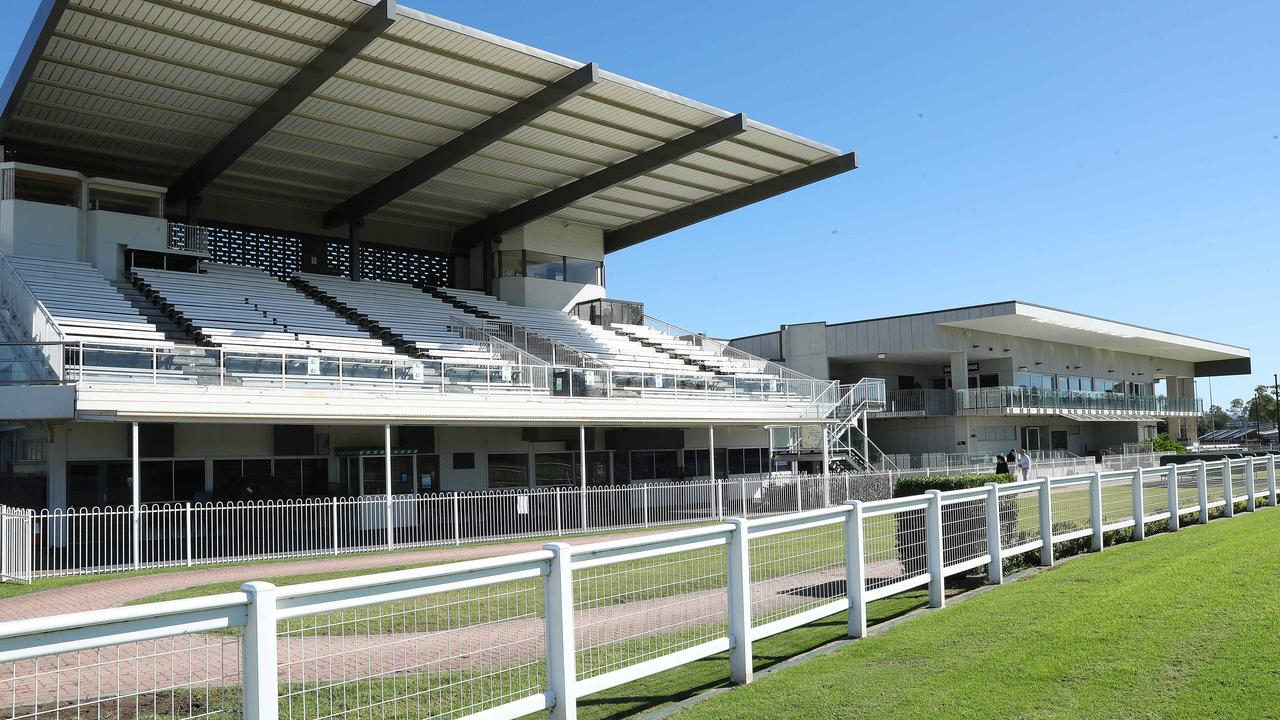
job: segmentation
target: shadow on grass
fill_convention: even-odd
[[[668,704],[682,701],[714,689],[729,686],[728,654],[719,654],[578,700],[578,715],[584,720],[618,720],[647,712]],[[753,668],[759,672],[847,637],[847,619],[844,612],[753,643]],[[872,626],[898,619],[928,605],[928,590],[917,589],[872,602],[868,606],[868,624]],[[969,592],[985,584],[985,574],[948,578],[947,596],[952,597]],[[795,594],[828,597],[844,592],[844,581],[838,581],[838,587],[826,588],[821,586],[798,589]],[[825,588],[833,591],[825,595],[819,595]]]

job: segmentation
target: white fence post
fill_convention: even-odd
[[[727,564],[728,620],[731,646],[730,653],[730,669],[731,681],[736,684],[746,684],[751,682],[753,677],[751,629],[750,568],[748,530],[746,520],[741,518],[732,518],[727,521],[734,526],[729,538],[726,557]]]
[[[452,508],[454,537],[455,545],[461,545],[460,530],[460,512],[459,505],[460,501],[458,492],[454,492],[452,499]],[[559,517],[558,511],[556,516]],[[559,499],[557,495],[557,501]]]
[[[848,602],[847,622],[848,626],[848,636],[852,638],[863,638],[866,633],[865,570],[865,550],[862,501],[853,500],[846,503],[850,508],[844,530],[846,570],[846,591]]]
[[[648,528],[650,523],[649,514],[649,487],[648,482],[641,484],[642,494],[643,524],[645,528]]]
[[[1209,508],[1207,478],[1207,465],[1204,460],[1200,460],[1197,470],[1197,489],[1199,509],[1199,520],[1200,524],[1207,524],[1209,521]],[[1177,530],[1176,522],[1171,522],[1170,528]]]
[[[1132,490],[1132,503],[1134,524],[1132,535],[1134,540],[1145,540],[1145,519],[1144,472],[1140,465],[1133,471]]]
[[[184,515],[186,567],[191,567],[193,563],[192,542],[193,544],[192,533],[192,507],[190,502],[186,502]]]
[[[339,554],[339,526],[338,499],[335,497],[331,499],[331,524],[332,528],[331,532],[332,548],[332,552],[335,556]]]
[[[945,606],[943,535],[942,534],[941,493],[938,489],[928,490],[929,501],[925,516],[927,564],[930,579],[929,584],[929,607],[940,608]]]
[[[543,546],[553,554],[550,562],[550,570],[544,581],[544,605],[548,687],[551,693],[553,704],[550,715],[553,720],[576,720],[576,667],[574,629],[571,546],[563,543],[552,543]]]
[[[277,720],[278,714],[276,587],[270,583],[255,581],[243,585],[240,589],[248,595],[247,620],[242,642],[242,673],[244,713],[245,720]]]
[[[132,445],[131,470],[132,474],[132,495],[131,518],[132,531],[131,545],[133,570],[139,569],[141,565],[141,531],[140,454],[139,423],[135,421],[132,425],[131,441]]]
[[[1102,512],[1101,479],[1101,473],[1096,471],[1091,476],[1089,488],[1090,496],[1090,516],[1092,532],[1091,537],[1091,551],[1098,552],[1102,551],[1104,544],[1104,535],[1103,530],[1104,520]]]
[[[1039,491],[1039,521],[1042,544],[1041,550],[1040,565],[1048,567],[1054,564],[1053,536],[1052,517],[1051,480],[1047,477],[1039,478],[1041,484]]]
[[[1272,507],[1276,507],[1280,504],[1280,500],[1277,496],[1276,455],[1268,453],[1267,458],[1267,469],[1268,487],[1270,498],[1269,502]]]
[[[990,558],[988,565],[988,580],[990,584],[1002,584],[1003,579],[1000,506],[1000,484],[993,482],[987,484],[988,494],[986,500],[986,527],[988,551]]]
[[[1222,468],[1224,495],[1225,504],[1224,509],[1224,516],[1231,519],[1234,515],[1234,495],[1232,479],[1233,475],[1232,461],[1228,459],[1221,460]]]
[[[1255,459],[1252,455],[1246,458],[1245,471],[1246,495],[1247,493],[1246,508],[1246,512],[1254,512],[1256,509],[1255,490],[1256,492]]]

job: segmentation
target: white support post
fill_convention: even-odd
[[[242,654],[243,714],[245,720],[278,720],[278,693],[276,587],[269,583],[256,581],[244,584],[241,589],[248,597],[246,625],[242,639]]]
[[[826,425],[822,425],[822,432],[823,442],[822,449],[823,453],[822,464],[822,473],[825,477],[830,475],[830,434],[829,429]]]
[[[1280,499],[1277,495],[1276,458],[1275,454],[1267,454],[1267,469],[1268,489],[1270,498],[1269,503],[1273,508],[1280,505]]]
[[[986,500],[986,528],[988,552],[990,559],[988,565],[988,580],[990,584],[998,585],[1003,583],[1003,558],[1002,551],[999,483],[992,482],[987,484],[988,494]]]
[[[384,468],[386,539],[386,545],[389,550],[394,547],[394,516],[392,500],[392,461],[391,425],[388,423],[384,425]]]
[[[332,552],[335,556],[339,554],[339,524],[338,501],[337,496],[331,499],[331,530]]]
[[[740,476],[739,482],[740,490],[740,498],[742,517],[747,517],[748,513],[747,487],[745,476]]]
[[[1224,516],[1231,519],[1234,515],[1233,473],[1232,462],[1229,458],[1221,461],[1222,467],[1223,487],[1223,491],[1225,503],[1224,508]]]
[[[848,627],[848,636],[852,638],[861,638],[866,636],[865,567],[865,547],[862,502],[857,500],[844,503],[851,509],[845,520],[844,534],[846,569],[846,593],[848,601],[847,623]]]
[[[1143,468],[1140,466],[1133,471],[1132,488],[1132,503],[1134,523],[1132,534],[1134,540],[1145,540],[1145,521],[1144,473]]]
[[[132,563],[134,569],[139,569],[141,565],[141,499],[140,486],[141,482],[140,467],[140,446],[139,423],[134,421],[131,428],[131,467],[132,477],[131,498],[132,502],[131,513],[131,541]]]
[[[193,557],[192,546],[193,542],[192,535],[192,507],[190,502],[186,502],[184,510],[184,532],[186,563],[186,567],[192,567],[193,563]]]
[[[580,508],[580,526],[583,531],[588,530],[587,474],[587,458],[585,425],[579,425],[580,463],[580,480],[579,484]]]
[[[1040,561],[1040,565],[1046,567],[1054,565],[1053,533],[1052,520],[1051,480],[1047,477],[1040,477],[1039,500],[1039,523],[1042,542]]]
[[[731,643],[730,656],[730,669],[731,681],[736,684],[746,684],[751,682],[753,677],[751,629],[751,612],[749,542],[747,523],[744,518],[732,518],[728,521],[733,525],[727,548],[727,578],[729,634]]]
[[[460,496],[458,492],[454,492],[452,498],[452,510],[453,520],[454,538],[456,546],[461,544],[460,529]],[[557,493],[557,521],[559,522],[560,513],[559,502],[559,496]],[[560,534],[558,526],[557,534]]]
[[[1102,551],[1104,544],[1104,537],[1103,528],[1104,520],[1102,512],[1101,481],[1101,473],[1096,471],[1091,476],[1089,488],[1090,498],[1090,518],[1092,531],[1091,540],[1091,551],[1096,552]]]
[[[941,608],[945,606],[944,567],[943,538],[942,533],[941,492],[935,489],[928,491],[929,501],[925,516],[927,565],[929,573],[929,608]]]
[[[1255,462],[1254,457],[1250,456],[1246,459],[1245,470],[1246,494],[1247,494],[1246,507],[1246,512],[1252,512],[1256,511],[1256,501],[1255,497],[1256,489]]]
[[[571,554],[571,546],[563,543],[544,544],[544,549],[553,552],[549,572],[544,581],[544,602],[547,681],[553,703],[550,714],[551,720],[576,720],[577,714],[576,675]]]
[[[713,513],[718,519],[723,519],[724,513],[723,504],[720,495],[719,483],[717,478],[715,458],[716,458],[715,437],[714,426],[708,426],[709,466],[710,479],[713,496]]]
[[[1199,510],[1199,524],[1208,524],[1210,517],[1208,496],[1207,475],[1207,464],[1204,460],[1200,460],[1197,469],[1197,491]],[[1170,524],[1171,529],[1176,530],[1176,513]]]

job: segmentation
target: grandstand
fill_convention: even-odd
[[[224,7],[179,0],[109,3],[51,0],[41,7],[0,94],[0,327],[6,342],[0,356],[0,502],[41,509],[151,501],[229,500],[258,477],[280,498],[627,482],[759,471],[771,467],[770,427],[843,423],[850,412],[840,388],[644,315],[641,304],[609,299],[604,264],[611,253],[854,169],[855,155],[624,77],[384,0],[252,0]]]

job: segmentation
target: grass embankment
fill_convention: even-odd
[[[1275,717],[1274,688],[1280,674],[1280,629],[1264,620],[1280,612],[1280,555],[1274,551],[1280,532],[1280,512],[1267,511],[1115,547],[909,622],[814,660],[697,704],[679,716],[683,720],[722,718],[920,718],[944,712],[948,718],[1034,717],[1060,718]]]

